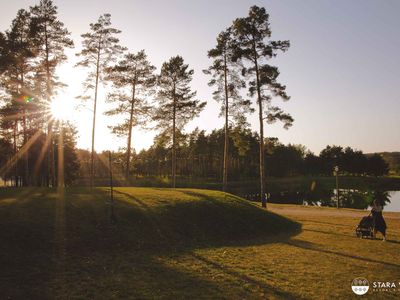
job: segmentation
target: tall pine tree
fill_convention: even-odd
[[[83,39],[82,44],[82,51],[76,55],[82,59],[76,65],[90,69],[89,70],[87,78],[84,83],[85,95],[79,97],[84,100],[92,98],[86,94],[91,91],[94,91],[93,102],[93,114],[92,137],[90,171],[90,184],[92,188],[94,184],[94,176],[95,172],[94,165],[94,151],[95,138],[96,116],[99,83],[104,79],[105,71],[109,65],[111,63],[117,59],[118,55],[122,53],[124,48],[119,45],[119,39],[115,36],[121,32],[121,31],[111,27],[111,14],[105,14],[99,17],[97,23],[90,23],[90,32],[80,35]]]
[[[207,102],[201,102],[195,98],[196,92],[191,91],[190,85],[194,72],[186,63],[185,65],[182,56],[174,56],[169,61],[163,63],[160,74],[158,77],[158,95],[159,105],[155,113],[154,120],[158,122],[158,128],[171,133],[172,137],[172,187],[176,188],[176,142],[177,132],[183,129],[184,125],[198,115],[202,111]]]
[[[45,85],[45,106],[49,106],[52,102],[52,98],[56,93],[57,89],[65,85],[57,79],[56,72],[58,66],[67,60],[65,53],[65,48],[73,48],[73,41],[69,38],[70,34],[63,24],[58,18],[57,8],[51,0],[41,0],[39,5],[31,7],[31,13],[33,17],[35,36],[39,44],[38,51],[39,56],[36,75],[37,80],[44,80],[36,85],[41,86]],[[47,159],[49,177],[48,184],[54,187],[56,182],[55,165],[55,154],[53,134],[53,121],[49,114],[47,122],[47,134],[50,141]]]
[[[132,130],[134,126],[146,124],[151,112],[151,107],[148,101],[148,97],[154,92],[155,80],[156,78],[154,74],[155,68],[148,60],[144,50],[142,50],[135,54],[131,53],[125,54],[123,59],[114,66],[107,69],[108,74],[107,79],[113,83],[114,91],[108,95],[108,102],[117,103],[117,107],[106,112],[106,115],[122,115],[127,117],[122,123],[111,127],[113,133],[119,136],[127,136],[126,168],[125,170],[126,178],[129,178],[131,161]]]
[[[6,69],[7,69],[8,61],[7,56],[8,58],[8,50],[6,36],[3,32],[0,32],[0,74],[1,76]]]
[[[10,30],[3,36],[2,43],[2,58],[0,62],[0,67],[3,71],[1,75],[1,85],[7,96],[7,105],[5,109],[13,113],[7,117],[13,125],[14,135],[14,155],[18,158],[15,162],[15,177],[17,177],[18,169],[19,156],[17,152],[19,148],[27,144],[29,137],[29,132],[28,128],[32,105],[24,99],[32,96],[32,83],[34,60],[36,56],[36,47],[35,40],[32,28],[31,16],[28,11],[22,9],[17,12],[17,16],[12,22]],[[26,148],[23,154],[23,172],[21,175],[22,185],[29,185],[29,148]],[[18,142],[20,136],[22,134],[22,140]],[[19,128],[23,128],[21,134]],[[14,183],[18,184],[17,179]]]
[[[229,134],[230,120],[230,116],[240,124],[244,123],[246,119],[246,113],[251,112],[250,101],[242,98],[240,94],[240,89],[245,87],[245,83],[240,76],[240,64],[237,62],[232,62],[235,54],[234,44],[232,40],[231,28],[220,33],[217,39],[217,45],[212,49],[208,51],[208,57],[213,59],[213,64],[203,72],[213,77],[209,82],[210,87],[215,85],[216,89],[213,94],[215,100],[222,103],[221,108],[221,115],[225,118],[224,133],[225,134],[224,141],[223,176],[223,191],[227,191],[228,178]]]
[[[284,123],[286,129],[292,125],[293,118],[279,107],[272,104],[273,97],[278,97],[284,100],[288,100],[291,98],[285,92],[286,87],[277,81],[279,74],[278,68],[269,64],[269,60],[277,55],[278,51],[287,51],[290,45],[289,41],[270,41],[271,31],[269,20],[269,16],[266,12],[265,8],[261,8],[257,6],[251,6],[248,17],[236,19],[233,24],[236,47],[236,58],[241,58],[249,64],[248,68],[243,69],[243,73],[250,78],[249,85],[249,94],[256,97],[259,115],[260,137],[260,143],[259,147],[260,155],[260,193],[262,206],[266,207],[265,173],[264,144],[264,119],[271,123],[279,120]]]

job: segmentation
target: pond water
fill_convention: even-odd
[[[387,204],[384,209],[384,211],[400,212],[400,191],[391,191],[389,192],[390,198],[390,203],[387,203]]]

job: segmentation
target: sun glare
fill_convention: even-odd
[[[50,112],[54,119],[64,121],[72,120],[73,115],[74,111],[74,105],[73,101],[69,100],[59,99],[55,99],[51,102],[50,107]]]

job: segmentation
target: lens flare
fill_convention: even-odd
[[[15,99],[18,101],[21,102],[29,103],[33,101],[33,98],[29,96],[25,95],[23,95]]]

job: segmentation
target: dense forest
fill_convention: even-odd
[[[387,175],[389,171],[388,163],[378,154],[365,154],[361,151],[355,150],[349,147],[344,148],[340,146],[328,146],[317,155],[308,150],[302,145],[283,144],[276,138],[266,138],[265,143],[265,167],[267,176],[280,177],[287,177],[303,175],[322,176],[332,176],[334,167],[338,166],[340,175],[378,176]],[[215,182],[221,182],[223,174],[223,159],[224,129],[216,130],[208,134],[204,130],[196,129],[189,134],[179,134],[177,150],[177,174],[183,178],[206,178]],[[238,181],[258,178],[258,171],[259,155],[258,151],[259,135],[248,128],[237,128],[231,128],[229,142],[230,156],[228,162],[230,171],[229,181]],[[171,162],[171,146],[164,135],[160,135],[155,138],[154,144],[148,149],[132,155],[132,168],[126,180],[142,177],[169,177]],[[108,155],[105,151],[97,157],[96,166],[98,176],[104,178],[108,177]],[[124,174],[126,167],[124,159],[124,151],[112,153],[114,162],[113,168],[115,173]],[[79,155],[81,162],[81,173],[84,178],[90,171],[89,159],[90,155],[88,151],[80,150]]]

